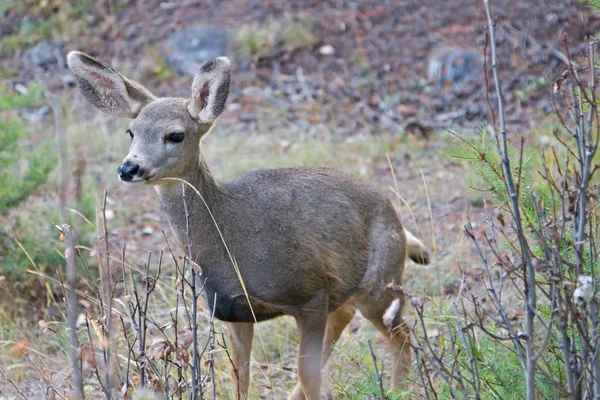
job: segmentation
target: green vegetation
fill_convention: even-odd
[[[579,217],[579,192],[584,185],[580,184],[583,158],[577,158],[576,152],[581,153],[573,136],[566,133],[567,127],[554,123],[530,133],[526,141],[510,143],[507,151],[523,227],[523,240],[534,263],[536,281],[540,288],[545,288],[549,278],[558,279],[555,271],[560,270],[560,284],[552,289],[558,298],[571,299],[579,275],[594,275],[592,260],[596,257],[592,246],[581,246],[581,273],[575,267],[579,261],[576,252],[576,221]],[[484,127],[472,138],[459,137],[459,142],[465,145],[454,150],[454,156],[469,163],[468,169],[473,173],[471,185],[490,195],[494,205],[494,226],[485,227],[491,232],[502,235],[503,249],[496,249],[497,254],[486,261],[498,260],[497,268],[518,285],[522,285],[523,269],[517,232],[508,206],[511,202],[495,137]],[[522,364],[511,341],[496,340],[493,336],[481,333],[467,347],[464,343],[451,351],[441,350],[450,369],[466,379],[475,379],[481,382],[481,392],[497,399],[527,398],[526,383]],[[581,347],[581,324],[556,317],[563,313],[542,290],[537,289],[536,313],[544,321],[559,322],[547,325],[537,324],[530,336],[540,354],[535,379],[538,398],[553,398],[564,396],[564,383],[567,379],[568,370],[563,359],[564,346],[575,355]],[[597,227],[598,209],[593,194],[585,194],[591,199],[587,205],[586,218],[590,221],[585,233],[591,244],[600,240],[600,232]],[[494,249],[495,244],[484,243],[480,233],[472,233],[482,247]],[[519,316],[510,325],[515,332],[524,329]],[[467,358],[471,351],[478,369],[475,376]],[[514,304],[504,300],[504,307],[514,309]],[[587,190],[597,184],[597,178],[593,177]],[[571,335],[566,343],[561,340],[561,334]],[[495,332],[498,337],[507,336],[506,332]],[[444,388],[445,396],[450,396],[450,388]],[[518,299],[522,304],[525,300],[522,292]],[[573,88],[575,98],[580,89]],[[515,271],[510,271],[510,265],[516,265]],[[484,237],[493,238],[493,233]]]
[[[477,131],[474,140],[469,140],[465,146],[457,146],[453,156],[468,161],[474,174],[471,185],[478,190],[490,193],[498,205],[505,203],[508,199],[508,194],[502,178],[502,170],[500,157],[496,151],[496,143],[494,138],[487,128],[483,127]],[[520,176],[519,183],[519,200],[526,210],[532,209],[532,195],[543,196],[544,200],[549,200],[550,193],[538,177],[537,172],[544,160],[535,155],[540,154],[529,147],[523,148],[523,160],[519,163],[519,149],[510,147],[509,156],[513,173]],[[551,204],[546,201],[547,206]]]
[[[27,128],[24,120],[20,117],[18,112],[35,105],[39,107],[42,90],[40,85],[31,85],[26,94],[21,95],[13,92],[5,85],[0,85],[0,118],[4,121],[0,126],[0,217],[11,221],[0,232],[0,275],[19,276],[19,281],[24,282],[23,271],[36,268],[41,272],[55,268],[63,263],[62,253],[59,249],[58,234],[54,225],[63,223],[62,214],[54,195],[45,194],[44,203],[28,206],[23,204],[28,197],[48,186],[55,186],[51,177],[58,161],[52,129]],[[92,218],[95,212],[95,191],[85,182],[76,207],[86,218]],[[82,234],[90,233],[91,227],[83,225]]]
[[[0,127],[0,214],[4,214],[11,208],[22,202],[40,186],[46,182],[57,161],[56,152],[52,151],[53,142],[47,139],[36,142],[20,118],[11,110],[22,109],[38,100],[41,94],[41,87],[32,85],[26,95],[19,95],[10,92],[7,86],[3,85],[0,89],[0,114],[4,122]],[[17,243],[10,239],[2,242],[6,246],[0,246],[0,273],[13,273],[24,270],[29,262],[26,256]],[[27,227],[32,236],[25,236],[22,241],[25,246],[37,252],[39,248],[38,240],[42,239],[44,229],[40,229],[40,224],[46,224],[45,219],[48,210],[40,210],[37,221],[29,226],[30,221],[17,218],[16,228]],[[56,261],[56,254],[51,254],[52,261]]]
[[[541,151],[524,142],[522,151],[515,147],[508,147],[509,159],[515,182],[523,221],[528,228],[535,229],[539,221],[535,205],[541,205],[549,221],[560,212],[564,201],[568,207],[564,210],[569,218],[575,218],[575,199],[565,199],[556,192],[557,185],[565,184],[570,193],[574,193],[575,187],[569,188],[568,173],[577,174],[575,170],[563,171],[557,162],[572,157],[559,142],[570,140],[562,127],[548,125],[546,131],[533,132],[527,139],[531,142],[536,142],[535,134],[545,135],[545,145]],[[464,140],[465,146],[455,148],[453,155],[468,162],[471,173],[471,186],[485,193],[489,193],[495,205],[499,207],[508,203],[509,198],[504,181],[500,157],[496,151],[496,141],[486,127],[477,131],[474,140]],[[572,225],[568,225],[560,238],[560,251],[563,258],[569,262],[575,262],[575,255],[572,247],[574,234]],[[544,258],[542,251],[543,246],[530,230],[530,248],[536,257]],[[584,259],[590,260],[590,249],[584,246]],[[592,219],[596,218],[596,210],[591,208]],[[587,272],[589,269],[589,262],[585,262]],[[547,130],[554,130],[555,136]],[[568,269],[567,273],[574,271]]]
[[[21,24],[18,31],[13,34],[5,36],[0,42],[0,54],[8,54],[19,50],[23,50],[34,45],[36,43],[40,41],[51,37],[53,28],[49,22],[43,21],[29,21]]]
[[[26,0],[21,2],[9,1],[0,3],[0,15],[12,8],[20,15],[27,11],[29,17],[18,19],[14,32],[3,37],[0,41],[0,55],[8,54],[31,47],[40,41],[65,33],[66,31],[73,32],[78,29],[86,28],[87,24],[85,16],[91,4],[89,0],[64,1],[54,0]]]
[[[479,380],[481,387],[481,399],[499,400],[508,399],[526,399],[525,380],[519,359],[511,345],[493,340],[489,335],[480,334],[477,340],[472,343],[471,350],[478,365],[477,377],[468,372],[469,368],[468,352],[464,347],[453,357],[447,357],[448,366],[452,369],[452,364],[459,365],[464,377]],[[554,398],[553,384],[543,376],[539,376],[536,385],[540,398],[547,399]],[[451,393],[447,385],[443,385],[440,394],[440,399],[452,399]],[[560,374],[560,364],[558,360],[554,360],[551,370]],[[561,375],[554,375],[555,379]]]
[[[11,207],[22,201],[28,196],[40,185],[46,182],[57,160],[54,152],[49,151],[53,143],[47,140],[35,145],[33,145],[28,131],[19,117],[2,115],[4,122],[0,127],[0,214],[4,213]],[[40,86],[32,87],[26,95],[11,94],[6,86],[0,86],[0,110],[7,114],[7,110],[23,108],[35,101],[41,94]],[[26,154],[27,158],[20,156]]]
[[[238,53],[244,55],[251,55],[258,58],[267,56],[272,49],[277,45],[281,45],[286,51],[292,51],[313,46],[318,42],[318,38],[313,34],[312,29],[313,25],[310,21],[304,20],[298,21],[288,21],[280,22],[272,21],[262,24],[250,24],[244,25],[238,29],[235,37]]]

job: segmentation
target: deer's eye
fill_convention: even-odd
[[[127,129],[126,132],[130,137],[133,141],[134,135],[130,129]]]
[[[178,143],[182,142],[184,138],[184,133],[182,132],[176,132],[169,134],[165,139],[165,141],[169,142]]]

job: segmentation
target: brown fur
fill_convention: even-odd
[[[217,294],[216,317],[229,322],[234,361],[239,371],[239,397],[246,397],[249,383],[249,366],[254,317],[259,321],[283,315],[294,316],[298,324],[300,343],[298,375],[301,381],[289,398],[319,398],[322,366],[331,352],[331,348],[357,309],[390,339],[393,361],[393,386],[397,385],[409,369],[411,358],[408,331],[402,319],[403,298],[395,316],[387,316],[389,328],[382,322],[383,315],[395,298],[384,287],[389,282],[400,283],[407,255],[417,262],[427,263],[430,257],[421,242],[404,229],[390,201],[373,186],[340,171],[321,167],[300,167],[253,171],[220,184],[213,178],[198,145],[222,110],[228,93],[230,75],[228,59],[219,58],[207,63],[195,78],[190,99],[170,98],[156,99],[139,83],[128,80],[104,64],[78,52],[70,52],[67,59],[85,97],[103,111],[113,115],[134,118],[129,127],[134,137],[124,164],[134,164],[140,169],[125,179],[154,185],[173,231],[181,246],[187,243],[182,183],[169,178],[183,179],[199,191],[201,198],[191,189],[186,189],[187,206],[191,221],[191,247],[194,259],[202,266],[208,305]],[[247,290],[252,310],[231,261],[230,254],[235,259]],[[168,134],[182,131],[186,136],[181,143],[168,142]]]

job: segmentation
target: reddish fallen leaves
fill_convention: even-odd
[[[27,339],[23,338],[11,346],[9,352],[12,358],[17,358],[21,356],[26,352],[29,347],[29,343],[28,343]]]
[[[173,345],[168,341],[164,339],[157,339],[152,342],[151,347],[152,351],[150,359],[161,359],[167,361],[168,357],[175,349]]]
[[[78,361],[79,360],[84,361],[89,364],[92,368],[96,368],[96,362],[94,352],[90,345],[84,345],[79,348],[76,356]]]

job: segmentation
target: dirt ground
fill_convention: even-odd
[[[402,200],[390,193],[409,229],[419,234],[436,255],[431,267],[417,269],[411,264],[407,269],[407,291],[444,299],[456,293],[458,270],[473,270],[469,277],[475,284],[480,277],[472,247],[462,233],[468,214],[476,227],[488,214],[485,195],[472,189],[463,164],[452,158],[449,149],[457,144],[444,128],[450,126],[467,134],[492,119],[485,98],[486,81],[481,74],[459,84],[437,85],[427,80],[427,61],[441,49],[457,47],[483,54],[486,40],[483,2],[474,0],[413,0],[313,1],[195,0],[122,2],[102,1],[86,9],[86,26],[63,31],[55,40],[61,40],[63,54],[75,49],[89,53],[132,75],[161,96],[187,96],[191,78],[160,73],[162,41],[170,34],[192,24],[209,24],[235,31],[242,26],[262,26],[278,20],[307,22],[318,41],[291,49],[279,42],[260,55],[239,53],[239,45],[233,40],[228,56],[233,60],[233,75],[228,106],[204,148],[214,173],[222,179],[253,168],[315,163],[331,165],[365,177],[385,189],[398,187]],[[582,59],[585,40],[600,31],[600,18],[578,1],[508,0],[493,2],[496,15],[501,78],[506,96],[509,134],[515,136],[547,122],[552,113],[550,90],[552,82],[565,70],[567,53],[575,60]],[[10,85],[27,85],[42,78],[53,92],[61,94],[64,108],[70,114],[71,130],[95,130],[108,137],[92,149],[81,149],[87,158],[89,178],[98,182],[98,191],[109,189],[110,207],[116,215],[110,233],[111,244],[127,243],[130,259],[140,259],[149,251],[156,253],[165,244],[161,231],[169,229],[152,188],[130,188],[118,183],[114,172],[125,153],[126,138],[114,139],[124,123],[108,120],[82,101],[67,70],[60,62],[40,69],[24,65],[22,49],[9,53],[0,53],[3,69],[13,71]],[[52,18],[53,8],[31,7],[29,16],[8,7],[0,21],[0,36],[16,33],[25,18]],[[26,374],[19,385],[29,398],[37,398],[35,378]],[[31,322],[47,317],[47,308],[31,307]],[[14,389],[0,382],[0,398],[13,398]],[[28,362],[5,360],[0,366],[24,367]],[[323,54],[323,46],[332,46],[334,54]],[[288,373],[286,385],[294,383],[293,374]],[[63,367],[56,377],[67,377]],[[565,49],[564,38],[568,39],[570,53]],[[40,206],[30,199],[30,207]],[[48,114],[45,123],[53,122]]]

